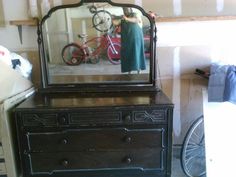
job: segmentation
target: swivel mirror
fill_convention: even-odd
[[[155,43],[155,27],[153,19],[141,8],[135,5],[115,3],[109,0],[99,0],[95,1],[87,0],[83,0],[76,4],[59,6],[52,8],[39,24],[38,38],[41,55],[41,60],[43,84],[43,88],[66,88],[68,89],[75,88],[95,90],[101,88],[127,90],[129,87],[135,90],[141,86],[150,89],[155,89],[155,57],[154,53]]]

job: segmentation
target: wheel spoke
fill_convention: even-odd
[[[111,18],[112,19],[111,15],[108,11],[104,10],[100,10],[102,11],[97,11],[94,15],[92,20],[93,24],[93,28],[94,27],[99,31],[103,32],[107,32],[112,26],[112,22]]]
[[[182,153],[182,156],[181,163],[184,171],[188,176],[193,177],[204,175],[206,173],[205,160],[205,144],[204,139],[205,141],[204,134],[204,126],[203,117],[199,117],[191,126],[187,134],[186,135],[183,145],[181,155]]]

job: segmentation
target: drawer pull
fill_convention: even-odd
[[[131,157],[125,157],[124,160],[125,163],[130,164],[132,161]]]
[[[130,122],[131,120],[131,115],[126,115],[124,118],[125,123],[126,122]]]
[[[66,139],[62,139],[61,142],[61,144],[68,144],[68,140]]]
[[[65,159],[66,160],[62,160],[61,164],[65,167],[67,167],[69,165],[69,161]]]
[[[61,117],[61,123],[66,123],[66,117]]]
[[[59,120],[58,118],[59,124],[64,125],[66,125],[68,123],[67,120],[67,116],[66,115],[63,115],[59,116]]]
[[[132,139],[130,136],[125,136],[124,140],[126,143],[130,143]]]
[[[62,117],[61,120],[61,122],[65,123],[66,122],[66,118],[64,117]]]

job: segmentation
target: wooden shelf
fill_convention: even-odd
[[[37,24],[37,19],[30,19],[26,20],[14,20],[10,21],[10,25],[23,26],[36,26]]]
[[[157,17],[155,21],[158,22],[180,22],[197,21],[208,21],[225,20],[236,20],[236,16],[191,16],[193,17],[189,16],[191,17]]]
[[[37,20],[35,17],[35,19],[19,20],[12,20],[10,21],[10,25],[14,25],[18,27],[18,31],[21,44],[22,44],[22,26],[37,26]]]

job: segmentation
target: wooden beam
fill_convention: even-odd
[[[180,22],[197,21],[208,21],[225,20],[236,20],[236,16],[192,16],[188,17],[158,17],[156,18],[156,22]]]
[[[37,24],[37,19],[30,19],[28,20],[12,20],[10,21],[10,25],[14,25],[18,26],[22,25],[23,26],[36,26]]]

